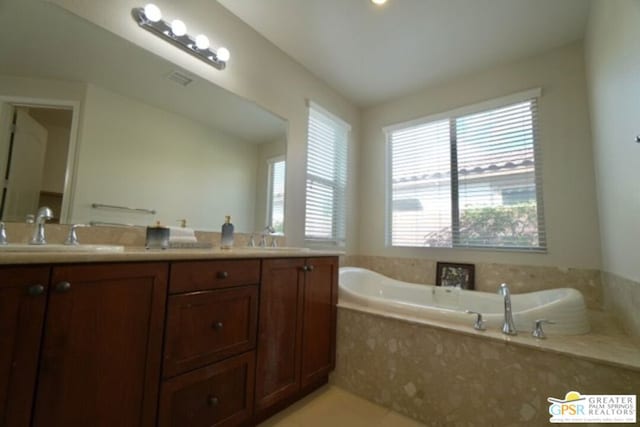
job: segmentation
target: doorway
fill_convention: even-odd
[[[74,106],[54,106],[8,102],[0,102],[0,175],[2,179],[2,186],[0,194],[0,220],[12,222],[24,222],[28,216],[36,213],[39,207],[48,206],[54,211],[54,217],[50,222],[59,223],[67,217],[68,203],[67,199],[69,160],[73,158],[72,154],[74,119]]]

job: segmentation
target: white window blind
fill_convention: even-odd
[[[469,112],[469,107],[461,114],[440,115],[437,120],[394,126],[388,133],[390,165],[390,224],[387,238],[392,246],[409,246],[499,248],[522,250],[545,250],[546,242],[542,204],[541,163],[537,139],[537,97],[514,102],[511,96],[507,105],[478,108],[482,111]]]
[[[305,238],[306,242],[315,242],[328,244],[343,245],[345,240],[346,201],[347,159],[347,141],[349,126],[317,105],[310,103],[309,110],[307,158],[306,191]]]
[[[285,180],[286,164],[285,160],[279,159],[271,159],[269,162],[269,188],[268,213],[267,224],[270,224],[274,229],[276,233],[284,233],[284,214],[285,192]]]

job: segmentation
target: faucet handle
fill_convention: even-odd
[[[70,229],[69,232],[68,236],[64,243],[66,245],[78,245],[79,243],[78,237],[76,232],[77,228],[85,227],[89,227],[89,225],[85,224],[73,224]]]
[[[534,327],[531,335],[538,339],[545,339],[546,337],[542,325],[545,324],[555,324],[556,322],[545,319],[538,319],[534,321]]]
[[[470,314],[474,314],[477,316],[473,326],[474,326],[474,329],[481,331],[487,330],[486,329],[485,322],[481,313],[479,312],[474,311],[470,310],[465,310],[465,313]]]
[[[254,247],[256,246],[255,239],[255,233],[251,233],[251,235],[247,246],[250,247]]]
[[[8,241],[6,231],[6,227],[4,222],[0,222],[0,245],[7,245],[8,243]]]

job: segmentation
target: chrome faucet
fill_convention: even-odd
[[[510,335],[517,335],[517,331],[514,324],[512,311],[510,290],[507,284],[505,282],[499,286],[498,290],[498,294],[504,297],[504,323],[502,329],[503,334]]]
[[[81,244],[80,243],[77,236],[77,231],[76,233],[77,228],[85,227],[89,227],[91,225],[83,224],[74,224],[70,227],[68,236],[64,243],[65,245],[69,245],[73,246]]]
[[[267,225],[264,229],[261,234],[261,239],[259,243],[260,248],[261,247],[265,247],[267,246],[266,237],[268,234],[271,234],[275,232],[275,230],[271,225]]]
[[[41,207],[38,211],[36,215],[35,220],[36,227],[32,238],[30,242],[31,245],[46,245],[45,230],[45,225],[46,221],[52,219],[54,215],[52,210],[48,207]]]

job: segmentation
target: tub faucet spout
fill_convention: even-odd
[[[517,331],[514,324],[512,310],[510,294],[510,290],[507,284],[504,283],[499,286],[498,290],[498,294],[504,296],[504,321],[502,329],[503,334],[510,335],[517,335]]]

